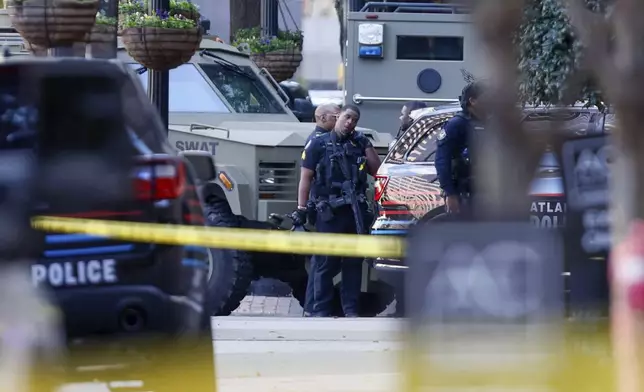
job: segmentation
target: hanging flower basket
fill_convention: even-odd
[[[301,31],[278,31],[277,36],[269,37],[264,36],[260,28],[253,28],[249,29],[241,29],[236,32],[233,45],[250,54],[251,59],[255,62],[258,67],[267,69],[276,81],[280,82],[291,78],[297,70],[302,60],[302,49],[303,37]]]
[[[122,31],[122,39],[125,47],[129,55],[136,61],[149,69],[163,71],[175,68],[189,61],[194,54],[199,48],[202,36],[201,32],[199,28],[181,29],[150,27],[143,27],[139,28],[128,28]]]
[[[94,25],[99,5],[99,0],[11,0],[7,3],[13,26],[23,38],[31,44],[38,47],[51,48],[61,46],[69,46],[77,42],[83,41]]]
[[[266,68],[277,82],[281,82],[290,78],[295,74],[303,58],[299,48],[294,48],[290,49],[276,50],[275,51],[264,53],[251,54],[251,58],[259,68]]]

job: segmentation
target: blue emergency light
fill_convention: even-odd
[[[358,51],[359,57],[364,58],[383,58],[383,49],[382,45],[372,46],[360,45]]]
[[[384,25],[381,23],[362,23],[358,25],[358,56],[361,58],[378,58],[382,59],[384,56],[383,46],[384,40]]]

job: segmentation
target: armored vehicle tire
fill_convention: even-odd
[[[252,261],[248,252],[226,249],[210,249],[212,257],[212,269],[209,273],[207,290],[206,311],[212,316],[224,316],[229,315],[238,307],[247,293],[254,276],[254,271]],[[207,225],[218,227],[239,227],[239,218],[233,214],[228,205],[225,201],[224,203],[213,203],[208,205]]]
[[[207,292],[208,314],[215,316],[226,316],[231,314],[234,310],[238,308],[241,302],[247,294],[250,285],[253,279],[254,272],[250,256],[247,252],[225,249],[210,249],[213,258],[212,265],[213,267],[208,281]]]
[[[272,253],[266,252],[249,252],[254,269],[255,276],[280,280],[290,287],[294,298],[296,298],[302,307],[304,306],[308,276],[305,266],[306,262],[306,256],[295,254]],[[276,226],[268,222],[250,220],[239,216],[240,220],[240,227],[249,229],[270,230],[278,229]]]

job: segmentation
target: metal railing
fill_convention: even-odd
[[[393,97],[385,97],[367,96],[363,96],[359,94],[354,94],[352,99],[355,104],[359,104],[370,101],[375,102],[405,102],[414,101],[436,103],[456,103],[460,101],[457,99],[431,98],[415,98]]]
[[[395,13],[408,12],[435,13],[459,14],[470,13],[472,8],[462,4],[421,3],[395,2],[381,1],[383,2],[368,2],[361,8],[359,12],[391,12]]]

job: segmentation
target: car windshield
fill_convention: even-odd
[[[442,127],[447,118],[427,117],[414,122],[402,136],[388,156],[387,162],[394,162],[398,163],[409,162],[419,163],[420,162],[433,162],[436,148],[435,138],[437,133]]]
[[[285,114],[285,110],[278,100],[257,77],[251,68],[247,66],[241,66],[234,68],[224,66],[220,64],[200,64],[200,66],[206,74],[237,113]]]
[[[35,106],[19,101],[15,93],[3,89],[0,93],[0,149],[11,149],[32,148],[37,131],[38,119],[38,112]]]
[[[48,151],[100,149],[105,146],[108,140],[113,138],[115,130],[123,129],[125,121],[123,117],[121,95],[121,86],[113,78],[100,75],[66,76],[43,76],[35,81],[35,88],[26,85],[26,81],[21,81],[19,67],[4,67],[0,81],[0,150],[15,149],[38,149],[45,155]],[[29,93],[37,90],[37,94]]]
[[[169,112],[229,113],[231,112],[212,87],[193,64],[184,64],[169,71]],[[144,87],[147,91],[148,77],[148,72],[138,75]],[[140,68],[141,64],[131,63],[128,65],[134,69]]]

